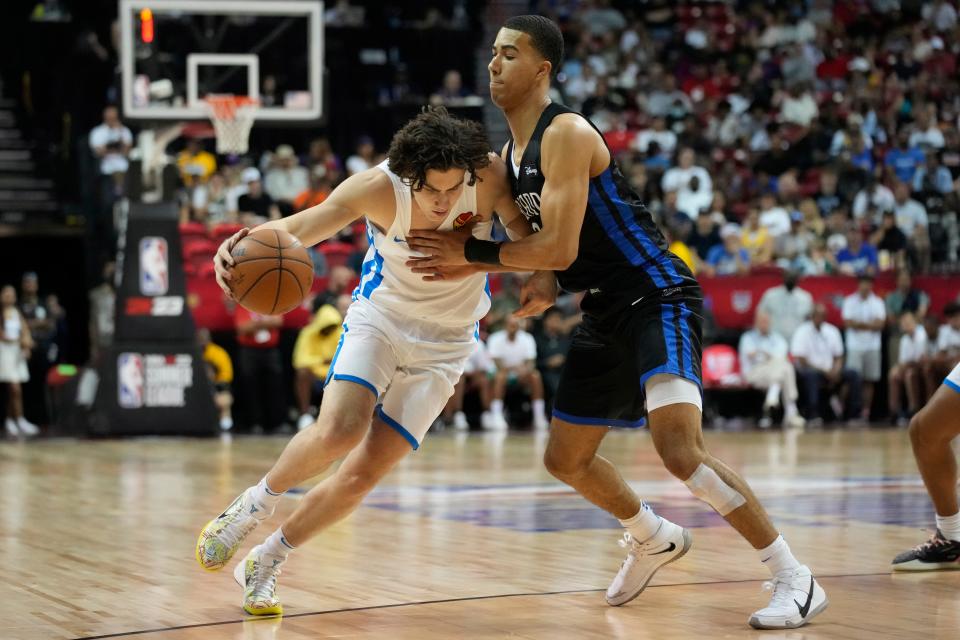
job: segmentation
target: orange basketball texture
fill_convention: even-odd
[[[236,300],[243,306],[253,312],[268,315],[283,314],[298,306],[310,291],[313,278],[313,264],[305,247],[292,235],[282,230],[262,229],[252,232],[237,242],[231,253],[236,263],[229,284]]]

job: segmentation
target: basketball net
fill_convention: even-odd
[[[249,134],[256,116],[259,105],[258,99],[245,96],[209,94],[204,99],[207,113],[214,127],[217,143],[216,147],[219,154],[245,154],[248,150]]]

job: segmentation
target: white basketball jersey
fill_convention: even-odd
[[[354,300],[367,299],[379,309],[409,317],[428,321],[445,326],[465,326],[475,323],[487,313],[491,305],[486,273],[479,273],[457,281],[424,281],[421,274],[413,273],[406,263],[412,255],[421,255],[412,251],[405,241],[411,224],[412,192],[388,167],[389,162],[385,161],[376,166],[390,178],[394,188],[396,203],[396,213],[393,225],[383,233],[367,219],[367,236],[370,244],[361,271],[361,280],[353,295]],[[477,213],[476,185],[465,184],[461,195],[437,230],[451,230],[459,227]],[[474,237],[490,240],[493,222],[485,222],[474,226]]]

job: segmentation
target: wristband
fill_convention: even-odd
[[[480,263],[492,265],[500,265],[500,243],[482,240],[474,237],[469,237],[464,246],[464,256],[469,263]]]

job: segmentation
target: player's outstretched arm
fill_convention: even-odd
[[[379,219],[386,212],[392,216],[395,209],[393,190],[388,177],[380,169],[372,168],[348,178],[336,188],[324,202],[285,218],[264,223],[253,229],[280,229],[292,234],[305,246],[312,246],[333,236],[343,228],[365,215],[382,225]],[[251,232],[247,227],[222,242],[215,257],[215,268],[217,282],[227,295],[231,295],[227,283],[231,278],[230,269],[235,265],[231,253],[237,242]]]
[[[516,241],[500,245],[475,239],[465,242],[466,238],[443,232],[431,231],[418,231],[407,239],[413,249],[433,258],[419,266],[424,267],[465,264],[469,262],[479,262],[489,265],[502,265],[517,271],[562,270],[572,264],[578,254],[579,236],[587,203],[592,154],[584,151],[594,149],[599,135],[580,117],[561,115],[546,130],[542,141],[541,166],[545,181],[541,194],[541,216],[544,229]]]

